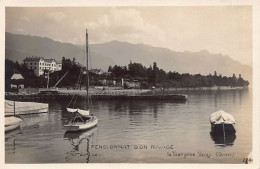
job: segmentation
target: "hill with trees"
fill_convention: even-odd
[[[215,71],[224,76],[232,76],[234,72],[237,75],[242,74],[250,83],[252,80],[252,66],[244,65],[223,54],[213,54],[205,50],[194,52],[185,51],[181,52],[173,51],[169,49],[160,47],[155,47],[143,44],[133,44],[125,42],[114,41],[98,44],[89,44],[91,67],[100,69],[107,70],[108,66],[123,65],[127,65],[130,61],[140,63],[148,68],[155,61],[160,68],[166,71],[183,73],[207,75]],[[85,55],[83,46],[60,42],[44,37],[6,33],[5,42],[5,57],[7,59],[21,63],[24,58],[30,56],[37,56],[47,58],[51,58],[61,62],[63,57],[72,59],[74,56],[79,63],[83,63],[83,59]],[[249,58],[252,56],[244,56]]]
[[[149,87],[153,86],[168,87],[201,87],[224,86],[229,86],[234,87],[241,86],[248,86],[249,82],[243,79],[240,73],[237,78],[234,72],[231,77],[223,76],[215,71],[213,76],[212,74],[206,75],[197,74],[191,75],[193,74],[185,73],[181,74],[177,72],[170,72],[172,71],[167,72],[162,69],[158,67],[156,62],[152,63],[154,65],[147,68],[140,63],[134,63],[130,62],[127,66],[109,66],[108,71],[111,72],[110,78],[119,78],[138,79],[143,81],[143,87]]]

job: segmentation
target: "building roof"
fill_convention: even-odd
[[[20,79],[24,79],[22,75],[19,73],[14,73],[12,77],[10,78],[13,79],[17,80]]]
[[[54,59],[44,59],[45,62],[49,62],[50,63],[54,61],[55,62],[57,61]]]
[[[45,58],[34,56],[30,57],[26,57],[23,61],[38,61],[42,59],[43,59]]]
[[[54,62],[59,63],[54,59],[46,59],[42,57],[33,56],[31,57],[27,57],[22,61],[37,61],[44,60],[42,61],[50,63],[54,61]]]

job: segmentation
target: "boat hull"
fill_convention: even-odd
[[[221,123],[217,124],[211,123],[211,131],[214,133],[225,133],[223,132],[228,133],[236,133],[236,131],[234,125],[235,124],[229,124]]]
[[[64,125],[65,130],[70,131],[79,131],[86,130],[92,128],[97,125],[98,122],[98,118],[95,116],[92,117],[92,118],[84,123],[82,122],[70,123],[66,125]]]
[[[16,114],[23,115],[36,114],[47,113],[48,112],[48,108],[44,108],[40,109],[35,109],[23,111],[17,111]],[[12,112],[5,112],[5,116],[12,116],[15,114]]]
[[[5,116],[13,116],[15,110],[15,114],[23,115],[32,114],[47,113],[48,111],[48,104],[44,103],[28,102],[22,102],[6,100],[5,103]]]
[[[20,118],[12,117],[5,117],[5,132],[6,132],[16,129],[20,127],[21,123],[22,120]]]

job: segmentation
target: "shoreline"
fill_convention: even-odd
[[[243,87],[239,87],[225,86],[214,86],[212,87],[193,87],[187,88],[189,87],[185,88],[166,88],[163,90],[168,91],[186,91],[201,90],[240,90],[249,89],[249,87],[247,86]]]
[[[199,90],[205,91],[210,90],[214,91],[219,90],[240,90],[249,89],[249,87],[242,87],[222,86],[214,86],[212,87],[196,87],[176,88],[171,88],[173,87],[168,88],[164,88],[146,89],[124,89],[120,87],[105,87],[103,90],[103,87],[91,87],[89,90],[89,94],[92,95],[141,95],[159,91],[167,91],[171,92],[176,91],[201,91]],[[70,89],[64,88],[46,89],[48,88],[25,88],[23,89],[19,89],[18,95],[38,94],[55,93],[65,94],[72,95],[86,95],[87,93],[85,89],[77,90]],[[5,92],[5,95],[11,94],[15,94],[10,92]]]
[[[174,93],[176,94],[163,93],[169,91],[169,92],[180,91],[204,91],[235,90],[247,90],[249,87],[218,87],[210,87],[188,88],[170,88],[162,89],[164,88],[150,89],[123,89],[117,88],[109,89],[91,88],[89,92],[93,100],[111,100],[115,99],[120,100],[135,100],[133,99],[140,100],[170,100],[178,102],[180,101],[182,102],[187,100],[188,96],[184,94]],[[21,89],[19,93],[13,93],[5,92],[5,99],[11,100],[24,101],[41,101],[45,102],[49,100],[53,100],[57,99],[62,100],[70,100],[72,96],[77,95],[78,99],[83,99],[87,94],[86,90],[83,89],[81,90],[60,89],[42,89],[38,88],[38,89],[27,88],[25,89]],[[163,91],[161,94],[160,91]]]

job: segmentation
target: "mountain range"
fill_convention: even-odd
[[[131,62],[141,63],[147,67],[152,66],[155,61],[158,67],[167,71],[175,71],[180,73],[201,74],[205,75],[214,74],[214,71],[225,76],[231,76],[234,72],[237,76],[241,73],[243,78],[252,81],[252,67],[241,63],[232,59],[232,58],[226,55],[218,54],[212,54],[205,50],[197,52],[191,52],[187,51],[183,52],[177,52],[169,49],[142,44],[133,44],[127,42],[113,41],[99,44],[89,44],[91,68],[99,68],[107,72],[109,65],[118,65],[122,66],[127,65]],[[61,61],[62,57],[69,58],[75,58],[79,63],[83,63],[85,52],[84,46],[75,45],[70,43],[64,43],[50,39],[51,38],[17,34],[13,34],[6,32],[5,37],[5,57],[10,60],[22,62],[25,57],[32,56],[37,56],[47,58],[52,58],[58,61]]]

